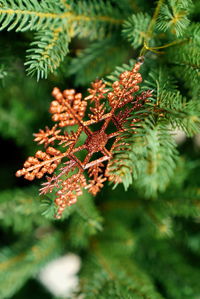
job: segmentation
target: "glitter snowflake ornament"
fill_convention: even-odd
[[[35,136],[34,140],[45,147],[45,151],[37,151],[34,157],[29,157],[24,164],[24,168],[16,172],[16,177],[24,176],[25,179],[32,180],[36,178],[42,178],[46,173],[53,176],[47,176],[47,182],[44,183],[40,191],[42,195],[56,190],[56,196],[55,203],[57,207],[57,212],[56,217],[60,218],[65,208],[74,204],[82,193],[83,188],[87,189],[91,194],[96,195],[102,187],[106,180],[117,181],[116,177],[109,173],[109,163],[115,163],[112,159],[114,150],[118,147],[123,146],[126,142],[120,133],[125,131],[125,125],[129,120],[132,111],[141,109],[151,95],[151,91],[142,92],[139,96],[134,94],[139,91],[139,83],[143,82],[139,70],[142,63],[141,58],[134,66],[132,70],[121,73],[118,80],[113,83],[111,88],[107,88],[106,84],[101,80],[95,81],[88,90],[89,96],[83,99],[81,94],[72,89],[61,92],[58,88],[54,88],[52,94],[55,99],[51,102],[50,109],[52,116],[52,120],[57,123],[50,129],[40,130]],[[72,125],[75,129],[72,133],[65,129]],[[85,139],[81,145],[79,144],[84,134]],[[62,163],[61,167],[57,172],[58,165]],[[85,156],[81,155],[82,151],[86,152]],[[86,111],[87,105],[89,111],[86,115]],[[55,148],[56,142],[59,149]]]

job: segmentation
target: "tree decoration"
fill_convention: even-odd
[[[66,206],[70,206],[76,202],[78,196],[82,194],[82,188],[88,189],[91,194],[96,195],[103,186],[103,183],[108,179],[112,181],[118,181],[121,179],[109,174],[109,166],[105,163],[110,160],[112,164],[113,150],[117,147],[122,148],[126,141],[120,134],[126,130],[124,125],[130,121],[130,129],[134,131],[134,127],[129,119],[132,111],[139,110],[149,98],[151,95],[151,91],[145,91],[138,95],[134,94],[139,91],[139,85],[142,81],[142,75],[138,72],[144,59],[139,59],[132,70],[122,72],[119,77],[119,80],[114,82],[110,90],[102,80],[95,81],[89,89],[89,96],[83,99],[81,94],[72,89],[61,92],[58,88],[54,88],[52,94],[56,100],[51,101],[50,110],[52,116],[52,120],[57,124],[50,129],[40,130],[35,136],[35,141],[45,146],[45,152],[38,150],[34,157],[29,157],[24,164],[24,168],[16,172],[17,177],[23,176],[29,180],[43,177],[44,174],[52,174],[61,162],[63,162],[58,174],[53,174],[52,177],[47,177],[47,181],[40,190],[42,195],[57,189],[55,203],[58,207],[56,218],[60,218]],[[65,131],[61,134],[61,128],[75,125],[79,126],[76,131],[69,133]],[[77,154],[85,149],[87,153],[83,159],[79,158]],[[56,142],[63,147],[64,151],[56,149],[53,145]],[[88,102],[90,102],[88,116],[85,121],[85,113]],[[82,133],[86,136],[84,143],[79,145]],[[96,130],[92,129],[95,125],[99,127]],[[87,182],[86,172],[88,173],[89,181]]]

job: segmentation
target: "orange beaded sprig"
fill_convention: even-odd
[[[55,203],[57,207],[57,212],[56,217],[60,218],[65,208],[75,203],[77,199],[82,193],[82,189],[84,188],[94,195],[102,188],[104,183],[107,179],[116,181],[116,178],[109,174],[109,170],[106,162],[110,160],[112,163],[113,151],[117,146],[125,144],[121,134],[125,129],[124,124],[128,122],[132,111],[141,109],[151,95],[151,91],[145,91],[138,95],[134,94],[139,91],[139,85],[142,81],[142,77],[139,71],[142,62],[140,59],[135,65],[132,70],[121,73],[118,81],[114,82],[111,89],[107,88],[105,83],[101,80],[96,80],[88,90],[89,94],[84,100],[81,94],[72,89],[61,92],[58,88],[54,88],[52,94],[55,98],[50,105],[50,111],[53,121],[58,122],[50,129],[40,130],[35,136],[35,141],[45,146],[45,151],[38,150],[34,157],[29,157],[24,164],[24,167],[15,174],[19,177],[22,176],[29,180],[36,178],[41,178],[45,174],[50,174],[54,173],[51,177],[47,176],[47,181],[41,189],[41,195],[56,190],[56,196]],[[67,127],[77,125],[78,127],[75,132],[70,133],[61,128]],[[90,102],[89,109],[88,118],[84,119],[88,102]],[[54,172],[62,160],[62,166],[56,175]],[[86,136],[84,142],[80,146],[80,140],[82,135]],[[60,145],[59,150],[54,147],[55,142]],[[83,151],[87,151],[85,157],[81,156]],[[86,172],[89,178],[87,180]]]

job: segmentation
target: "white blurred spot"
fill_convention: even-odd
[[[176,129],[172,131],[172,135],[178,145],[179,145],[183,144],[186,140],[186,134],[182,131],[178,129]]]
[[[80,269],[81,263],[79,256],[78,256],[74,254],[68,254],[53,261],[52,261],[43,268],[40,272],[38,278],[41,283],[55,296],[63,297],[70,296],[78,287],[79,280],[77,274]]]

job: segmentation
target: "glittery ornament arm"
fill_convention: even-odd
[[[82,193],[82,189],[84,188],[94,195],[98,193],[107,179],[116,182],[120,181],[120,178],[110,172],[113,163],[122,163],[113,159],[113,153],[117,147],[121,149],[125,146],[126,142],[120,133],[126,130],[124,125],[130,123],[130,128],[134,133],[135,127],[129,120],[132,111],[139,111],[152,95],[150,91],[143,92],[139,95],[134,94],[139,91],[139,83],[143,82],[139,70],[142,62],[138,61],[135,65],[132,70],[121,73],[118,81],[113,82],[111,90],[107,88],[105,83],[101,80],[95,81],[88,90],[89,94],[84,100],[81,94],[72,89],[61,92],[58,88],[54,88],[52,94],[55,98],[50,105],[50,112],[52,115],[52,120],[59,123],[50,129],[40,130],[35,136],[35,141],[46,147],[45,151],[37,151],[34,157],[29,157],[25,163],[23,168],[16,173],[17,176],[23,176],[27,179],[41,178],[45,174],[53,174],[52,177],[47,176],[47,181],[40,190],[41,194],[50,193],[56,189],[56,198],[54,201],[57,207],[57,212],[56,217],[60,218],[65,208],[75,203],[77,199]],[[69,133],[63,130],[65,127],[77,125],[77,130]],[[85,139],[81,145],[78,143],[83,132],[85,135]],[[62,165],[57,174],[53,173],[62,160]],[[78,154],[84,151],[86,152],[85,158],[80,159]],[[87,116],[85,114],[87,104],[90,111]],[[55,149],[56,142],[63,148]],[[99,129],[95,131],[93,125],[98,124]],[[105,101],[108,101],[109,107],[106,108]],[[113,130],[108,132],[108,127]]]

